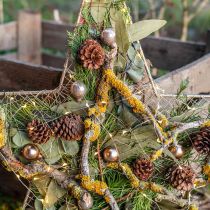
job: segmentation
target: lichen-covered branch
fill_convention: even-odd
[[[83,203],[84,202],[87,206],[91,201],[92,203],[92,198],[90,194],[86,190],[82,188],[77,184],[75,180],[69,178],[68,174],[67,174],[56,169],[52,166],[47,165],[43,162],[38,161],[30,164],[29,165],[25,165],[18,161],[7,146],[4,146],[0,148],[0,159],[6,167],[7,167],[14,172],[18,174],[23,178],[27,179],[28,180],[33,180],[34,177],[38,175],[46,175],[52,178],[62,187],[70,192],[72,196],[78,200],[78,202]]]

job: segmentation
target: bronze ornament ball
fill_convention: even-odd
[[[40,157],[40,151],[38,147],[36,145],[32,144],[28,144],[24,146],[22,150],[22,156],[26,159],[30,161],[34,161],[39,159]]]
[[[179,159],[183,157],[184,153],[183,149],[181,145],[175,145],[171,147],[170,146],[169,151],[178,159]]]
[[[104,149],[103,153],[103,157],[104,161],[109,162],[115,162],[119,160],[119,154],[116,148],[112,147],[108,147]]]
[[[70,90],[71,96],[77,101],[81,101],[84,97],[86,93],[87,89],[86,91],[86,87],[84,83],[80,81],[76,81],[71,85]]]
[[[105,44],[113,48],[115,47],[116,41],[116,35],[114,29],[110,28],[106,28],[108,29],[104,29],[101,34],[101,39],[103,42]]]

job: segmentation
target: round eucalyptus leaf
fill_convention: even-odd
[[[64,154],[72,156],[75,156],[79,151],[79,146],[77,141],[71,141],[61,140],[61,142],[64,152]]]
[[[12,141],[14,144],[15,145],[18,147],[22,147],[26,145],[27,144],[31,143],[30,139],[29,138],[26,133],[22,131],[18,131],[12,139]]]

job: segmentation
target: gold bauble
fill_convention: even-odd
[[[84,97],[86,93],[86,87],[84,83],[80,81],[76,81],[71,85],[70,90],[71,96],[77,101],[81,101]]]
[[[175,145],[171,147],[170,146],[169,151],[178,159],[179,159],[183,157],[184,153],[183,149],[181,145]]]
[[[103,157],[106,162],[115,162],[119,160],[119,154],[116,148],[112,147],[108,147],[104,149],[103,153]]]
[[[101,39],[103,42],[104,43],[113,48],[115,47],[116,41],[116,35],[115,31],[111,28],[106,28],[108,29],[104,29],[101,34]]]
[[[40,151],[39,149],[36,145],[32,144],[28,144],[24,146],[22,150],[22,154],[24,158],[30,161],[34,161],[39,159],[40,157]]]

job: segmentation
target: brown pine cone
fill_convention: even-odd
[[[171,169],[170,170],[170,175],[169,180],[171,185],[178,190],[183,191],[190,191],[193,187],[196,176],[192,168],[188,166],[176,166]]]
[[[210,154],[210,128],[208,127],[205,127],[201,128],[199,132],[192,134],[190,136],[193,143],[193,146],[198,153],[203,154]]]
[[[94,69],[95,70],[99,69],[104,63],[105,59],[105,53],[103,49],[100,44],[96,41],[91,39],[87,39],[83,44],[79,52],[79,57],[84,67],[89,69],[92,70]]]
[[[152,162],[151,161],[146,159],[147,158],[140,158],[136,160],[133,165],[133,171],[136,176],[140,179],[145,181],[149,179],[152,175],[154,170],[154,166]]]
[[[61,138],[65,140],[80,140],[84,134],[84,124],[81,117],[79,115],[73,114],[68,114],[70,115],[66,115],[52,122],[51,126],[53,131],[54,131],[55,136]]]
[[[47,123],[43,123],[37,119],[35,119],[33,120],[27,124],[27,130],[29,138],[31,139],[33,143],[39,144],[43,144],[47,142],[50,138],[52,134],[52,132],[48,124]]]

